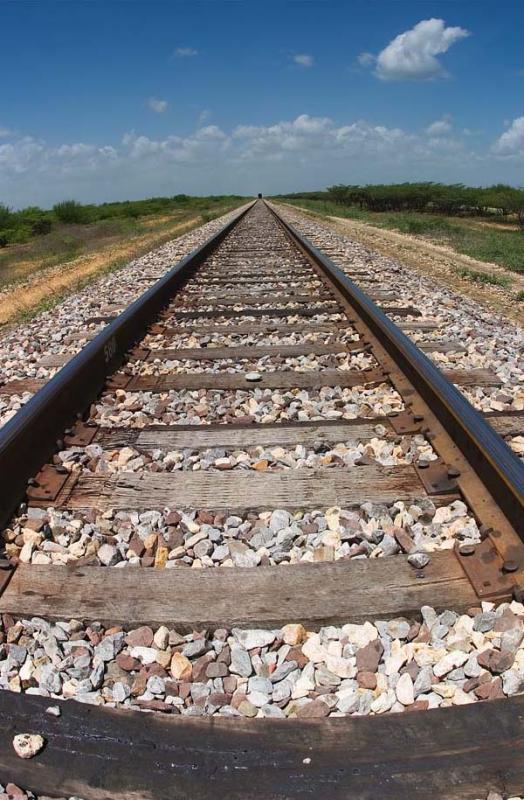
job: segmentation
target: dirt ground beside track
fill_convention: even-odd
[[[359,242],[381,254],[399,261],[422,274],[433,278],[444,285],[471,298],[508,319],[524,327],[524,303],[516,301],[516,293],[524,290],[524,275],[507,270],[496,264],[480,261],[454,251],[449,247],[435,244],[422,238],[386,229],[378,228],[364,222],[338,217],[326,217],[314,214],[314,216],[329,224],[333,229]],[[480,271],[509,277],[512,282],[509,288],[479,283],[460,277],[457,271],[464,267]],[[300,210],[308,214],[308,210],[289,205],[288,207]]]
[[[129,240],[103,247],[96,251],[46,269],[36,271],[25,280],[6,287],[0,294],[0,325],[4,325],[37,308],[44,302],[75,288],[104,270],[133,259],[158,246],[172,238],[185,232],[201,222],[200,216],[195,217],[176,224],[169,228],[134,237]]]

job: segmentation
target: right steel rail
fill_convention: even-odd
[[[336,287],[379,340],[381,344],[413,384],[486,487],[520,537],[524,539],[524,465],[493,429],[458,390],[427,357],[371,299],[338,267],[290,224],[279,215],[272,206],[268,206],[290,236],[302,250],[323,272]]]

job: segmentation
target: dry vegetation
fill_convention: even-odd
[[[457,252],[449,245],[438,243],[421,235],[408,234],[380,227],[370,222],[312,212],[311,208],[301,208],[307,213],[324,219],[338,231],[382,254],[400,261],[416,271],[433,278],[450,288],[476,300],[490,309],[523,326],[524,273],[516,273],[493,263],[487,263]],[[298,201],[294,206],[301,207]]]
[[[0,325],[15,322],[55,303],[67,294],[76,291],[102,272],[113,270],[169,240],[241,204],[240,198],[224,198],[220,203],[209,197],[207,203],[186,203],[184,207],[161,213],[135,217],[129,215],[81,223],[56,221],[51,230],[43,235],[34,235],[26,242],[4,246],[0,251]]]

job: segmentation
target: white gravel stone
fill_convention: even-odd
[[[24,734],[17,734],[13,739],[13,747],[18,757],[24,759],[28,759],[32,758],[40,752],[44,748],[45,742],[44,738],[40,735],[36,734],[22,733]]]

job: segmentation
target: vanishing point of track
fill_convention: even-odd
[[[8,527],[12,516],[33,509],[73,511],[92,521],[96,514],[171,510],[171,533],[144,544],[137,535],[127,542],[131,565],[115,569],[111,545],[106,544],[107,566],[86,557],[63,566],[11,557],[0,563],[0,610],[5,619],[94,620],[115,631],[166,626],[182,634],[193,631],[274,630],[291,623],[309,630],[400,618],[417,619],[423,606],[463,613],[487,603],[520,602],[524,596],[524,466],[499,436],[513,427],[512,415],[482,416],[471,407],[457,387],[489,379],[482,371],[439,371],[423,353],[447,343],[417,348],[404,332],[424,328],[412,309],[395,305],[395,293],[371,282],[364,292],[278,215],[278,209],[259,201],[243,209],[228,225],[175,267],[113,321],[39,391],[0,432],[1,522]],[[49,694],[1,691],[0,774],[36,792],[96,798],[300,798],[475,798],[491,786],[516,794],[524,788],[524,698],[520,695],[431,710],[407,702],[407,713],[367,716],[356,713],[308,714],[306,701],[291,718],[250,718],[231,705],[233,692],[221,683],[211,696],[230,711],[215,716],[138,712],[52,699],[62,713],[49,715]],[[212,529],[218,518],[322,509],[357,509],[365,504],[425,503],[438,510],[456,501],[465,503],[479,530],[478,542],[456,542],[427,554],[399,527],[389,533],[395,554],[368,549],[359,538],[345,535],[345,555],[336,559],[329,540],[301,562],[289,563],[283,533],[279,555],[238,542],[228,547],[234,563],[218,569],[211,554],[229,543],[196,536],[193,548],[176,539],[181,510],[196,510]],[[378,436],[386,442],[419,445],[412,458],[385,465],[364,455],[350,465],[326,455],[296,468],[272,468],[263,456],[247,469],[233,469],[227,453],[269,448],[313,450],[317,455],[346,441],[369,442]],[[186,449],[215,452],[215,467],[162,472],[151,453]],[[99,472],[88,467],[98,444],[100,452],[133,449],[144,456],[143,469]],[[42,734],[47,746],[32,760],[17,759],[10,742],[20,731]],[[201,424],[169,424],[170,393],[178,393],[180,415],[196,413]],[[262,668],[252,698],[276,668],[268,655],[268,676]],[[317,713],[324,695],[316,689],[305,696]],[[267,656],[264,645],[253,639],[251,657]],[[219,400],[228,393],[238,399],[234,413]],[[220,680],[228,672],[219,660],[209,675]],[[325,415],[307,406],[312,397],[325,404]],[[57,455],[73,451],[76,468]],[[382,397],[385,413],[376,412]]]

